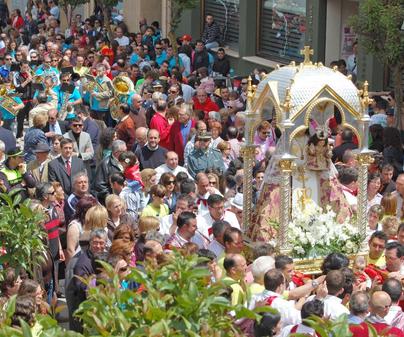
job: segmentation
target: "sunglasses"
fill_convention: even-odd
[[[169,92],[172,94],[177,94],[179,92],[174,90]]]
[[[247,85],[249,83],[245,82],[241,82],[242,85]]]
[[[62,40],[62,38],[56,38],[57,42],[58,41]]]
[[[161,50],[163,48],[159,47],[155,47],[156,50]]]
[[[72,124],[73,127],[83,127],[83,124]]]
[[[176,184],[175,183],[175,181],[171,181],[171,180],[167,182],[166,185]]]
[[[8,61],[12,61],[12,58],[7,58],[4,60]]]

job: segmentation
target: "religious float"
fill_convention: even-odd
[[[334,251],[340,252],[353,257],[366,249],[363,244],[367,229],[367,184],[368,166],[373,162],[372,151],[368,149],[368,130],[369,122],[368,107],[371,101],[368,95],[368,85],[366,81],[362,90],[358,90],[351,80],[350,76],[345,76],[336,69],[329,68],[320,63],[314,63],[309,59],[313,51],[306,45],[301,52],[305,59],[299,66],[294,62],[270,72],[256,87],[249,85],[246,113],[245,138],[245,145],[243,149],[244,169],[243,196],[243,221],[249,238],[253,241],[266,241],[274,240],[279,251],[287,253],[296,259],[296,268],[314,273],[318,271],[323,257]],[[335,110],[338,110],[343,128],[350,128],[358,140],[359,146],[356,154],[359,167],[357,207],[353,210],[345,198],[342,187],[337,178],[337,172],[331,160],[331,149],[328,143],[329,133],[329,120],[334,117]],[[252,210],[252,174],[255,158],[254,135],[259,122],[273,118],[283,133],[268,164],[256,208]]]

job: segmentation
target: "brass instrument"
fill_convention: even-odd
[[[1,97],[4,99],[0,100],[0,103],[1,107],[14,116],[16,116],[18,112],[17,111],[16,112],[14,107],[16,103],[15,102],[7,92],[7,90],[5,86],[2,86],[0,89],[0,97]]]
[[[82,86],[84,87],[84,91],[93,91],[96,87],[98,90],[98,92],[103,92],[104,90],[104,89],[101,84],[100,85],[96,79],[96,77],[89,74],[85,74],[84,77],[86,79],[86,83]]]
[[[70,106],[68,106],[68,104],[70,97],[70,93],[66,92],[65,91],[59,114],[61,119],[61,120],[65,120],[69,112],[70,114],[74,108]]]
[[[110,101],[110,111],[111,117],[118,122],[120,118],[119,113],[120,110],[119,105],[123,102],[123,98],[127,98],[131,92],[134,92],[134,86],[132,80],[128,77],[126,73],[122,73],[113,79],[114,97]]]

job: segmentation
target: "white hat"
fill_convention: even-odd
[[[235,207],[240,210],[243,210],[243,194],[241,193],[237,193],[233,199],[231,201],[231,205]]]

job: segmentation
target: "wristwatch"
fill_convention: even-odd
[[[313,288],[317,288],[319,285],[318,281],[314,280],[313,279],[311,284]]]

